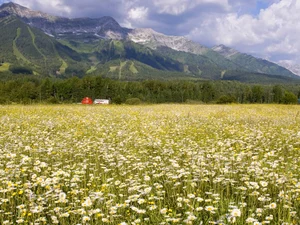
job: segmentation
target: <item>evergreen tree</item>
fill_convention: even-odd
[[[291,92],[287,91],[286,90],[282,101],[284,104],[297,104],[298,100],[296,95]]]
[[[262,103],[263,101],[263,89],[260,85],[256,85],[252,87],[252,102],[255,103]]]
[[[272,93],[273,91],[273,102],[277,103],[281,103],[283,99],[284,94],[282,89],[280,85],[275,85],[273,88]]]

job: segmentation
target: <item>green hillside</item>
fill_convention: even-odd
[[[15,73],[22,73],[26,67],[27,73],[32,73],[43,76],[65,77],[74,76],[82,77],[87,74],[101,74],[105,76],[117,79],[136,79],[153,78],[186,76],[180,72],[184,72],[184,66],[179,62],[164,56],[143,46],[126,41],[101,40],[90,43],[86,43],[63,40],[58,41],[39,30],[29,26],[12,16],[8,16],[0,19],[1,36],[0,37],[0,60],[5,66],[1,66],[0,73],[9,70]]]
[[[84,54],[88,55],[89,61],[92,65],[87,72],[88,73],[100,74],[103,76],[118,79],[146,79],[159,78],[163,79],[173,77],[192,77],[196,76],[190,73],[185,73],[184,68],[184,64],[166,55],[130,41],[108,40],[101,40],[91,43],[86,43],[64,40],[60,42],[78,52],[84,52]]]
[[[253,68],[240,66],[237,65],[248,60],[245,58],[227,59],[219,53],[209,50],[202,55],[198,55],[185,52],[176,51],[166,47],[160,47],[154,50],[142,45],[126,40],[115,40],[101,39],[88,42],[62,39],[56,39],[47,35],[39,29],[31,27],[14,16],[5,16],[0,18],[0,79],[9,79],[9,77],[15,77],[19,74],[31,74],[41,77],[45,77],[66,78],[75,76],[80,77],[87,75],[100,75],[104,77],[121,80],[170,79],[207,80],[234,80],[257,83],[262,82],[266,83],[283,82],[298,82],[300,79],[285,77],[265,75],[271,71],[260,67],[262,64],[257,61],[252,62]],[[271,68],[269,62],[265,62],[267,68]],[[262,73],[252,72],[260,68]]]
[[[247,54],[239,53],[231,56],[229,59],[230,60],[236,64],[241,66],[245,68],[249,71],[255,71],[259,73],[269,74],[276,75],[280,75],[288,77],[296,77],[293,73],[286,69],[276,64],[263,59],[259,59]]]
[[[56,76],[56,75],[65,76],[64,72],[68,69],[70,70],[78,68],[88,68],[87,62],[81,63],[82,59],[84,56],[59,43],[54,39],[48,36],[42,32],[25,24],[15,17],[9,16],[0,19],[1,36],[0,37],[0,60],[4,63],[8,63],[12,66],[17,67],[26,67],[31,69],[35,74]]]
[[[246,83],[251,83],[270,84],[287,83],[291,83],[297,84],[295,83],[300,83],[300,79],[299,78],[289,77],[278,75],[274,75],[259,73],[250,72],[232,71],[226,71],[222,79],[225,80],[234,81],[238,81]]]
[[[161,47],[157,49],[160,53],[165,55],[184,64],[184,72],[199,78],[208,79],[215,79],[213,80],[221,79],[223,71],[230,70],[236,70],[237,66],[230,62],[226,66],[224,62],[226,59],[220,55],[215,58],[209,57],[205,55],[197,55],[190,53],[180,51],[176,51],[172,49],[165,47]],[[219,58],[223,58],[223,62],[221,59]]]
[[[237,65],[241,68],[244,68],[244,70],[250,72],[266,74],[273,75],[277,75],[287,77],[299,78],[297,76],[290,71],[285,68],[278,65],[269,61],[259,58],[243,53],[241,53],[234,49],[226,46],[224,45],[217,45],[219,46],[214,46],[212,49],[214,53],[214,54],[218,54],[222,56],[236,65]]]
[[[11,71],[14,73],[24,73],[25,69],[27,73],[31,73],[42,76],[66,77],[75,76],[82,77],[87,74],[99,74],[116,79],[145,79],[175,77],[185,76],[184,71],[184,66],[179,62],[164,56],[143,46],[127,41],[100,40],[96,42],[86,43],[63,40],[57,41],[53,38],[36,29],[29,26],[12,16],[8,16],[0,19],[0,26],[2,35],[0,37],[0,61],[4,64],[0,68],[0,72]]]

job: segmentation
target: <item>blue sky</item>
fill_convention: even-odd
[[[181,35],[201,44],[210,47],[214,45],[223,44],[236,49],[240,51],[273,61],[295,63],[300,64],[300,0],[151,0],[79,0],[15,0],[15,2],[35,10],[40,10],[55,15],[70,17],[93,17],[112,16],[123,26],[133,28],[151,28],[159,32],[170,35]],[[0,0],[0,3],[9,1]]]

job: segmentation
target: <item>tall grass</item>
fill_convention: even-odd
[[[0,107],[0,224],[145,224],[299,224],[300,202],[300,122],[297,117],[300,108],[296,106],[252,105],[214,106],[200,105],[110,106],[10,106]]]

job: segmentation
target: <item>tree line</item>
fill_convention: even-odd
[[[12,80],[0,81],[0,104],[4,104],[19,103],[23,104],[44,103],[77,103],[87,96],[93,99],[100,98],[110,99],[112,103],[118,104],[127,103],[132,104],[141,102],[148,103],[219,103],[223,104],[230,103],[272,103],[295,104],[299,101],[300,95],[300,84],[265,85],[255,84],[247,84],[234,81],[197,81],[175,80],[164,81],[156,80],[134,81],[122,81],[105,78],[98,76],[87,76],[82,78],[74,77],[65,80],[53,79],[48,78],[44,79],[28,76]]]

